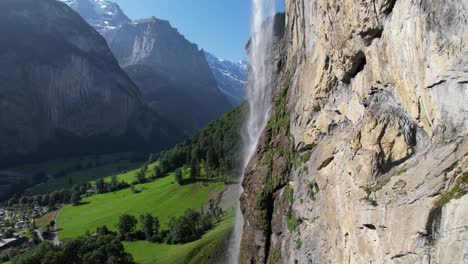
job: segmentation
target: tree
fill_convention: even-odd
[[[191,164],[190,175],[190,179],[193,183],[194,182],[196,181],[196,177],[200,176],[199,175],[198,166],[197,162],[192,162]]]
[[[120,236],[124,239],[130,239],[135,230],[137,222],[136,218],[134,216],[127,214],[123,214],[119,217],[119,221],[117,225],[118,231]]]
[[[70,201],[74,206],[79,205],[81,200],[81,196],[79,192],[76,191],[72,193]]]
[[[106,183],[104,179],[100,179],[96,180],[96,189],[97,193],[105,193],[107,188],[106,187],[107,184]]]
[[[156,166],[154,170],[153,178],[158,179],[158,178],[162,178],[161,168],[160,170],[159,166]]]
[[[199,154],[200,150],[198,146],[196,146],[192,148],[191,153],[191,163],[198,163],[199,159],[200,161]]]
[[[206,156],[207,163],[210,168],[214,168],[218,167],[218,162],[216,153],[212,147],[210,147],[207,152],[207,158]]]
[[[134,264],[132,257],[126,252],[122,243],[116,239],[114,235],[100,235],[96,236],[87,236],[66,241],[62,246],[56,247],[47,242],[42,242],[32,250],[13,258],[12,262],[16,264],[26,264],[36,263],[59,264],[65,263],[76,264],[82,263],[105,264]]]
[[[145,177],[145,172],[141,171],[139,171],[136,176],[136,181],[139,183],[143,183],[147,182],[146,175]]]
[[[54,196],[50,195],[49,198],[47,206],[50,208],[48,209],[54,208],[56,204],[56,201]]]
[[[112,175],[111,177],[111,181],[110,185],[111,185],[110,187],[112,191],[114,191],[118,190],[118,186],[119,184],[118,179],[116,175]]]
[[[44,239],[47,239],[50,235],[50,228],[48,225],[43,227],[40,230],[41,234]]]
[[[175,179],[178,184],[181,185],[183,184],[183,175],[181,170],[179,169],[178,169],[175,174]]]
[[[96,233],[98,236],[107,235],[111,234],[112,232],[108,229],[106,225],[102,226],[96,228]]]
[[[4,230],[3,234],[5,238],[12,238],[14,235],[14,231],[15,233],[14,229],[10,228],[6,228],[8,229]]]
[[[153,240],[159,233],[159,222],[158,218],[152,216],[152,215],[148,213],[140,216],[140,223],[141,223],[146,240]]]
[[[63,189],[65,190],[62,190],[62,194],[63,200],[62,198],[62,203],[67,204],[71,202],[71,196],[72,194],[70,190],[67,189]]]

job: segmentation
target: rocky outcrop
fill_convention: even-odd
[[[245,221],[240,263],[463,263],[468,261],[468,209],[466,205],[468,186],[468,141],[466,137],[468,129],[468,73],[467,20],[468,4],[464,1],[412,1],[408,0],[344,1],[324,1],[286,0],[286,32],[277,56],[274,112],[245,175],[242,203]]]
[[[128,76],[122,71],[103,38],[76,13],[65,4],[52,0],[5,0],[0,3],[0,35],[7,36],[0,41],[0,158],[2,163],[19,157],[35,154],[43,158],[51,155],[80,153],[88,151],[129,150],[138,146],[162,147],[175,142],[170,126],[157,115],[152,115],[142,102],[140,92]]]

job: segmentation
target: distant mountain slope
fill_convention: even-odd
[[[234,105],[238,105],[244,100],[245,96],[245,86],[247,81],[248,71],[248,64],[246,61],[234,62],[219,59],[214,55],[209,53],[205,53],[207,61],[213,73],[218,84],[218,88],[225,94],[227,95],[229,101]]]
[[[159,148],[168,147],[180,139],[180,134],[143,104],[139,90],[127,75],[122,71],[103,38],[69,7],[54,0],[1,0],[0,5],[0,34],[5,37],[0,42],[0,159],[2,163],[14,160],[20,156],[26,156],[36,153],[41,157],[91,151],[101,151],[149,147]]]
[[[118,10],[117,14],[121,13],[120,8],[115,4],[106,0],[62,0],[78,12],[105,37],[110,48],[120,64],[142,91],[144,100],[152,105],[155,109],[177,125],[187,136],[192,134],[209,122],[215,119],[232,108],[232,104],[224,93],[219,90],[216,80],[206,60],[204,51],[199,49],[197,45],[190,42],[166,21],[153,18],[143,19],[129,22],[119,16],[89,15],[112,13],[109,9]],[[94,13],[82,7],[87,5],[92,7]],[[106,27],[101,25],[111,25]]]

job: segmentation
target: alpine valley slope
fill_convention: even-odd
[[[161,118],[144,104],[139,90],[119,65],[106,44],[105,40],[76,13],[65,4],[52,0],[6,0],[0,2],[0,32],[4,37],[0,42],[0,159],[2,163],[16,160],[20,157],[36,154],[41,158],[92,151],[97,153],[101,152],[149,148],[153,150],[169,147],[182,138],[175,128]]]
[[[286,19],[285,34],[275,56],[274,111],[262,136],[255,155],[248,166],[243,183],[245,191],[241,199],[245,222],[240,254],[241,263],[468,263],[468,157],[468,121],[468,27],[467,23],[468,2],[453,0],[397,0],[353,1],[286,0]]]
[[[191,135],[208,123],[232,109],[235,104],[230,101],[230,97],[218,88],[218,83],[213,74],[218,69],[211,69],[205,57],[205,52],[199,49],[197,45],[190,42],[166,21],[154,17],[130,21],[121,10],[117,4],[107,0],[60,0],[70,5],[75,10],[103,35],[122,68],[126,71],[140,89],[144,99],[148,103],[161,114],[171,120],[187,135]],[[227,86],[220,85],[220,89]]]

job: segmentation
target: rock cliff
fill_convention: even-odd
[[[240,199],[245,221],[239,263],[468,263],[468,257],[468,157],[468,105],[468,2],[457,0],[396,0],[354,1],[286,0],[285,33],[275,51],[275,69],[273,113],[259,143],[256,154],[249,163],[243,184],[245,191]]]
[[[144,106],[139,90],[120,67],[106,44],[105,40],[76,13],[65,4],[52,0],[5,0],[0,2],[0,33],[3,37],[0,44],[0,163],[14,160],[20,156],[26,156],[37,153],[40,158],[56,154],[69,154],[89,151],[128,150],[138,146],[164,147],[174,143],[173,132],[168,124]]]

